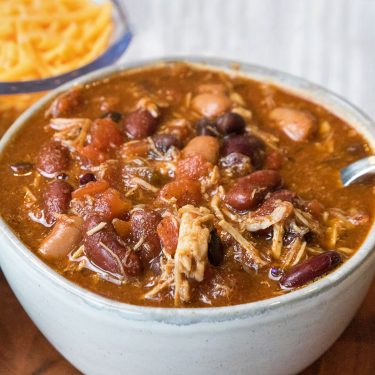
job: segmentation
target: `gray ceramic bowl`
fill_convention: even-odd
[[[228,307],[197,309],[184,309],[140,307],[110,300],[83,289],[60,276],[29,251],[4,222],[0,220],[0,262],[3,272],[20,302],[38,327],[53,345],[74,365],[83,372],[89,374],[206,374],[286,374],[297,373],[318,358],[338,337],[349,323],[363,299],[373,278],[375,261],[375,232],[374,227],[361,247],[351,259],[329,275],[310,285],[285,295],[258,302]],[[244,74],[254,79],[267,81],[281,86],[325,107],[348,122],[366,137],[372,147],[375,143],[375,129],[371,120],[351,104],[322,88],[300,79],[262,67],[239,63],[240,71],[231,71],[235,74]],[[171,61],[186,61],[199,64],[207,64],[214,69],[230,70],[233,62],[220,59],[190,58],[173,58],[140,62],[107,68],[90,74],[56,89],[27,110],[14,124],[0,142],[0,154],[11,139],[29,118],[56,95],[76,84],[94,81],[124,70]]]

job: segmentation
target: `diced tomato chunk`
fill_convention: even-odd
[[[170,255],[174,255],[177,247],[178,241],[179,229],[177,223],[170,217],[164,217],[157,227],[157,232],[164,248]]]
[[[91,144],[85,146],[79,151],[80,155],[87,159],[91,162],[98,163],[105,161],[108,157],[107,153],[105,152],[100,151],[95,147]]]
[[[78,199],[82,198],[86,195],[90,195],[92,196],[99,193],[104,192],[109,186],[108,182],[104,180],[100,180],[98,181],[94,181],[90,182],[74,191],[73,190],[72,197]]]
[[[107,118],[102,118],[104,119],[99,119],[95,120],[91,128],[90,135],[91,133],[91,145],[95,147],[98,151],[107,151],[111,145],[115,146],[119,145],[123,142],[123,138],[115,123],[111,120]]]
[[[94,208],[95,212],[100,213],[105,219],[110,220],[114,218],[118,218],[122,216],[131,209],[132,205],[130,201],[126,199],[121,197],[119,192],[114,189],[110,188],[105,191],[95,196]]]
[[[212,168],[212,164],[208,162],[200,155],[195,155],[181,160],[177,163],[176,174],[176,178],[179,179],[187,178],[188,179],[199,179],[200,177],[207,176]]]
[[[131,233],[131,225],[130,221],[121,220],[121,219],[116,218],[114,219],[113,219],[112,223],[117,233],[120,237],[124,238],[128,237]]]

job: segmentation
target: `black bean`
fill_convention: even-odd
[[[297,265],[293,267],[284,274],[280,280],[281,286],[285,288],[294,288],[302,286],[307,283],[325,274],[340,264],[342,261],[340,254],[332,250],[312,257]]]
[[[101,118],[108,118],[112,120],[113,122],[118,123],[122,120],[122,114],[119,112],[111,111],[102,115]]]
[[[19,163],[12,164],[10,167],[13,172],[13,175],[16,176],[27,176],[31,174],[32,173],[33,165],[33,164],[26,162],[17,162]]]
[[[198,120],[195,125],[196,127],[196,133],[198,136],[203,135],[214,136],[218,136],[219,134],[218,130],[216,128],[216,124],[215,122],[211,120],[206,118],[201,118],[203,119]]]
[[[174,135],[170,134],[156,134],[152,136],[152,139],[154,143],[157,150],[161,152],[167,152],[168,150],[171,146],[175,146],[177,148],[181,148],[181,143],[178,138]]]
[[[210,262],[213,266],[219,266],[222,262],[224,259],[224,247],[219,236],[218,235],[216,229],[213,229],[210,234],[210,241],[208,245],[208,258]]]
[[[69,178],[69,176],[65,173],[61,173],[59,174],[55,177],[59,180],[68,180]]]
[[[226,156],[232,153],[240,153],[249,157],[250,157],[253,166],[257,169],[261,168],[264,160],[264,154],[265,146],[263,142],[258,138],[252,135],[246,134],[242,135],[234,135],[225,137],[221,151],[221,155],[225,157]]]
[[[80,176],[79,179],[80,186],[86,185],[88,183],[94,181],[96,181],[96,178],[94,174],[90,173],[87,173]]]
[[[217,118],[216,121],[217,128],[222,134],[227,135],[232,133],[236,133],[239,134],[243,133],[246,127],[246,123],[242,116],[236,113],[230,112],[229,112]]]

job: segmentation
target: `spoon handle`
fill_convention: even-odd
[[[341,170],[340,173],[341,179],[344,186],[347,186],[359,179],[365,176],[371,175],[375,175],[375,156],[370,156],[359,160],[349,165]]]

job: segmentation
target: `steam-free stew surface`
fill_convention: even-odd
[[[349,258],[363,242],[372,223],[373,207],[373,184],[363,183],[344,188],[339,179],[340,168],[369,154],[369,145],[353,128],[323,108],[270,85],[245,78],[182,64],[171,64],[144,70],[131,71],[73,90],[59,97],[27,122],[7,147],[2,157],[0,176],[1,185],[0,198],[2,216],[27,246],[64,277],[99,294],[121,301],[139,305],[201,307],[239,304],[268,298],[288,292],[324,276]]]

